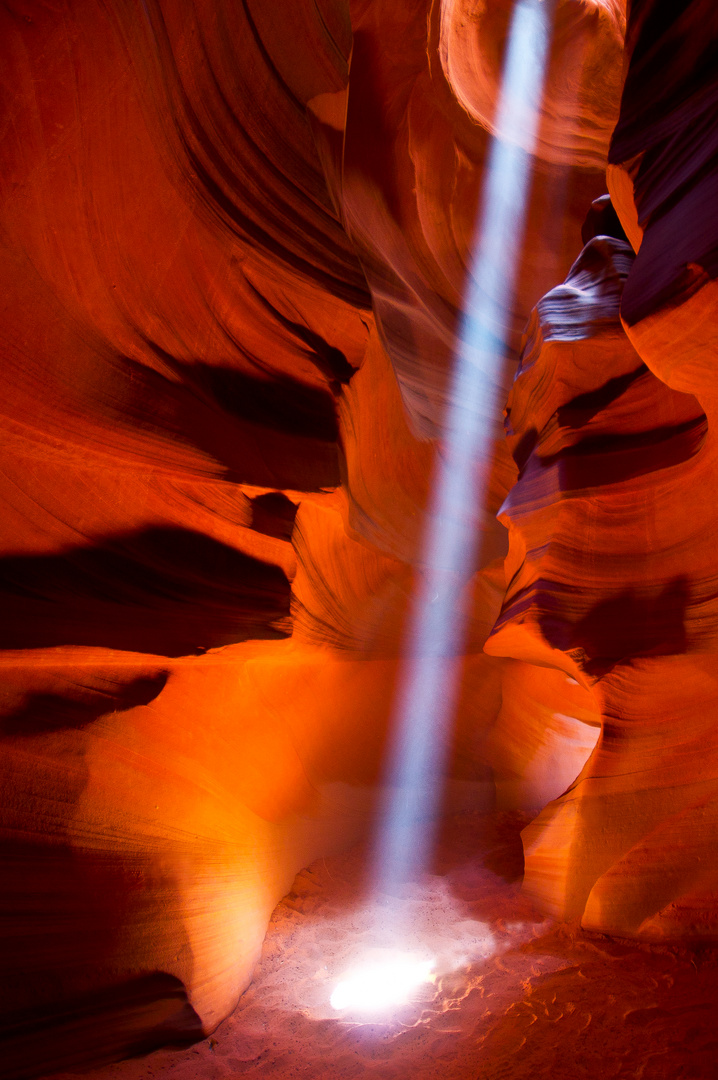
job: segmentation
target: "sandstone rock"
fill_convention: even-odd
[[[624,936],[664,936],[667,910],[675,936],[698,937],[700,932],[679,925],[683,893],[712,888],[711,826],[716,770],[713,735],[715,642],[713,603],[713,504],[703,493],[714,485],[715,460],[703,411],[696,398],[668,387],[648,370],[623,332],[618,318],[622,282],[632,273],[633,257],[625,242],[601,236],[589,242],[565,283],[544,297],[532,318],[523,357],[508,409],[508,433],[521,474],[502,511],[510,526],[507,597],[487,650],[563,670],[591,691],[601,715],[601,736],[578,778],[561,797],[549,804],[524,832],[527,891],[561,917],[579,917],[588,928]],[[705,937],[711,934],[705,912],[696,919]]]
[[[13,3],[0,13],[0,51],[6,113],[0,226],[2,311],[0,533],[3,914],[4,1075],[20,1078],[202,1036],[231,1010],[250,978],[270,912],[300,867],[361,835],[371,821],[412,591],[424,571],[421,534],[467,300],[509,5],[373,0],[294,2],[281,16],[265,2]],[[502,807],[544,808],[526,835],[527,888],[548,907],[602,930],[657,939],[714,937],[715,880],[707,865],[713,826],[714,454],[705,423],[713,407],[712,165],[714,13],[700,0],[667,17],[648,3],[631,5],[628,71],[608,182],[632,252],[602,202],[606,142],[616,113],[624,16],[620,3],[561,0],[556,21],[515,297],[494,296],[507,364],[490,378],[506,394],[526,317],[538,302],[511,402],[508,445],[492,406],[479,419],[494,433],[493,459],[476,464],[486,504],[469,509],[483,552],[456,587],[469,612],[466,642],[450,664],[459,684],[448,797],[484,798],[494,783]],[[593,201],[591,240],[575,263],[581,222]],[[678,32],[685,50],[665,45]]]

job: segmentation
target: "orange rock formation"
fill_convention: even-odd
[[[0,14],[4,106],[0,276],[2,301],[0,582],[3,922],[1,997],[5,1076],[30,1076],[212,1031],[248,985],[270,913],[300,867],[365,833],[371,820],[409,600],[421,566],[421,531],[464,305],[511,5],[442,0],[297,0],[281,13],[263,0],[10,1]],[[464,650],[455,660],[460,686],[447,801],[542,811],[525,834],[527,889],[549,909],[620,936],[715,938],[717,884],[708,858],[715,835],[713,445],[707,427],[714,408],[711,339],[715,302],[713,217],[716,17],[709,0],[694,0],[670,18],[656,2],[634,0],[627,21],[619,0],[559,0],[515,298],[495,297],[514,359],[533,308],[504,438],[501,414],[487,416],[496,438],[476,527],[483,531],[482,564],[468,567],[463,587],[473,611]],[[607,179],[625,234],[605,203],[607,149],[616,120]],[[496,377],[505,401],[513,365]]]

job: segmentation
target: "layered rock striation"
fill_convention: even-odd
[[[270,912],[300,867],[363,834],[371,821],[410,598],[422,568],[422,527],[470,282],[479,215],[510,6],[393,0],[298,1],[281,17],[264,2],[14,3],[0,15],[5,134],[0,214],[2,331],[0,524],[2,821],[0,825],[5,936],[0,951],[5,1076],[27,1077],[206,1034],[231,1010],[251,977]],[[710,224],[713,116],[711,12],[697,0],[670,17],[648,2],[630,6],[627,73],[608,177],[625,234],[599,202],[574,266],[585,209],[605,190],[605,149],[618,112],[624,14],[619,2],[559,2],[514,298],[491,297],[508,358],[492,389],[507,393],[526,318],[537,303],[510,403],[509,442],[488,404],[480,418],[494,432],[494,459],[477,464],[486,498],[474,511],[482,555],[460,584],[471,610],[466,640],[454,662],[460,689],[450,768],[455,793],[543,810],[527,834],[527,888],[549,908],[603,931],[648,937],[714,936],[712,871],[714,635],[712,385],[713,272]]]
[[[506,597],[487,650],[558,670],[592,694],[601,719],[601,736],[578,778],[560,798],[550,803],[524,833],[527,890],[549,910],[565,918],[580,918],[585,927],[626,937],[704,939],[716,937],[715,874],[710,855],[717,766],[713,735],[716,686],[714,503],[709,494],[715,484],[716,459],[704,409],[695,396],[671,388],[649,370],[624,331],[619,315],[624,284],[634,271],[634,255],[626,241],[601,235],[588,242],[564,284],[547,294],[534,312],[507,414],[508,439],[520,472],[502,511],[510,531]]]

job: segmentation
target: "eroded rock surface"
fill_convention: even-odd
[[[507,566],[508,592],[488,650],[560,669],[591,692],[601,715],[601,735],[585,767],[566,793],[548,805],[524,833],[527,891],[560,917],[580,917],[585,927],[626,937],[708,939],[717,933],[710,899],[716,884],[711,850],[717,764],[715,753],[716,662],[714,598],[715,506],[708,493],[715,487],[716,461],[703,408],[694,396],[673,390],[649,371],[625,334],[619,318],[622,284],[633,271],[634,256],[627,242],[599,236],[588,243],[564,285],[547,294],[532,316],[521,366],[508,407],[508,438],[521,473],[503,508],[512,535]]]
[[[510,5],[300,0],[279,17],[272,4],[161,0],[116,5],[12,2],[0,14],[5,129],[0,232],[2,511],[0,518],[2,829],[5,940],[0,951],[5,1074],[17,1078],[206,1034],[230,1012],[251,977],[270,912],[302,865],[346,845],[370,823],[410,597],[421,568],[422,525],[466,299]],[[534,810],[569,785],[603,731],[579,782],[536,820],[528,849],[528,887],[547,907],[623,935],[713,937],[713,878],[695,870],[711,848],[713,809],[713,452],[704,417],[712,415],[712,232],[699,245],[696,221],[710,221],[712,161],[712,15],[701,1],[665,19],[644,2],[629,12],[630,64],[613,151],[613,199],[638,259],[617,235],[592,240],[572,269],[587,208],[605,189],[605,147],[617,113],[624,14],[620,2],[559,3],[515,297],[493,297],[509,360],[492,378],[506,394],[526,317],[542,295],[511,404],[510,457],[497,413],[481,417],[495,433],[494,460],[481,464],[486,505],[474,509],[483,558],[460,583],[472,610],[464,650],[454,660],[460,686],[451,760],[452,792]],[[505,529],[494,518],[505,498],[512,542],[504,577]],[[677,32],[689,52],[665,46]]]
[[[197,1038],[229,1012],[249,980],[271,910],[301,865],[359,835],[370,818],[435,446],[410,431],[391,364],[376,332],[365,275],[333,199],[331,137],[342,142],[352,29],[347,6],[299,4],[284,23],[265,5],[152,3],[111,10],[103,5],[11,4],[0,15],[6,113],[2,216],[2,492],[0,590],[2,596],[3,918],[2,974],[3,1070],[15,1076],[122,1054],[160,1041]],[[480,652],[501,598],[497,574],[476,584],[477,609],[466,686],[490,683],[480,700],[467,690],[454,770],[464,781],[486,786],[472,731],[497,713],[499,666]],[[508,487],[506,464],[496,472],[494,508]],[[501,535],[488,511],[485,528]]]

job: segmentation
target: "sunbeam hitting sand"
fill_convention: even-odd
[[[650,1080],[710,1080],[718,1051],[715,1017],[718,1006],[718,966],[714,954],[642,947],[588,937],[576,928],[543,919],[520,892],[521,850],[518,830],[528,819],[520,814],[466,815],[447,821],[431,875],[407,888],[407,901],[414,913],[413,938],[402,946],[415,955],[430,952],[435,960],[431,978],[417,985],[404,1002],[367,1017],[333,1009],[330,999],[343,973],[372,948],[376,914],[365,902],[366,852],[362,849],[316,863],[298,875],[292,891],[276,908],[253,982],[234,1012],[208,1039],[187,1051],[165,1050],[80,1075],[98,1080],[223,1080],[239,1076],[262,1080],[358,1080],[365,1077],[387,1080],[574,1080],[596,1076]]]
[[[433,963],[431,959],[422,959],[417,955],[408,954],[395,950],[372,950],[360,963],[346,972],[330,997],[330,1003],[335,1010],[347,1012],[357,1012],[369,1015],[373,1013],[380,1014],[385,1010],[409,1001],[418,987],[432,980]]]

